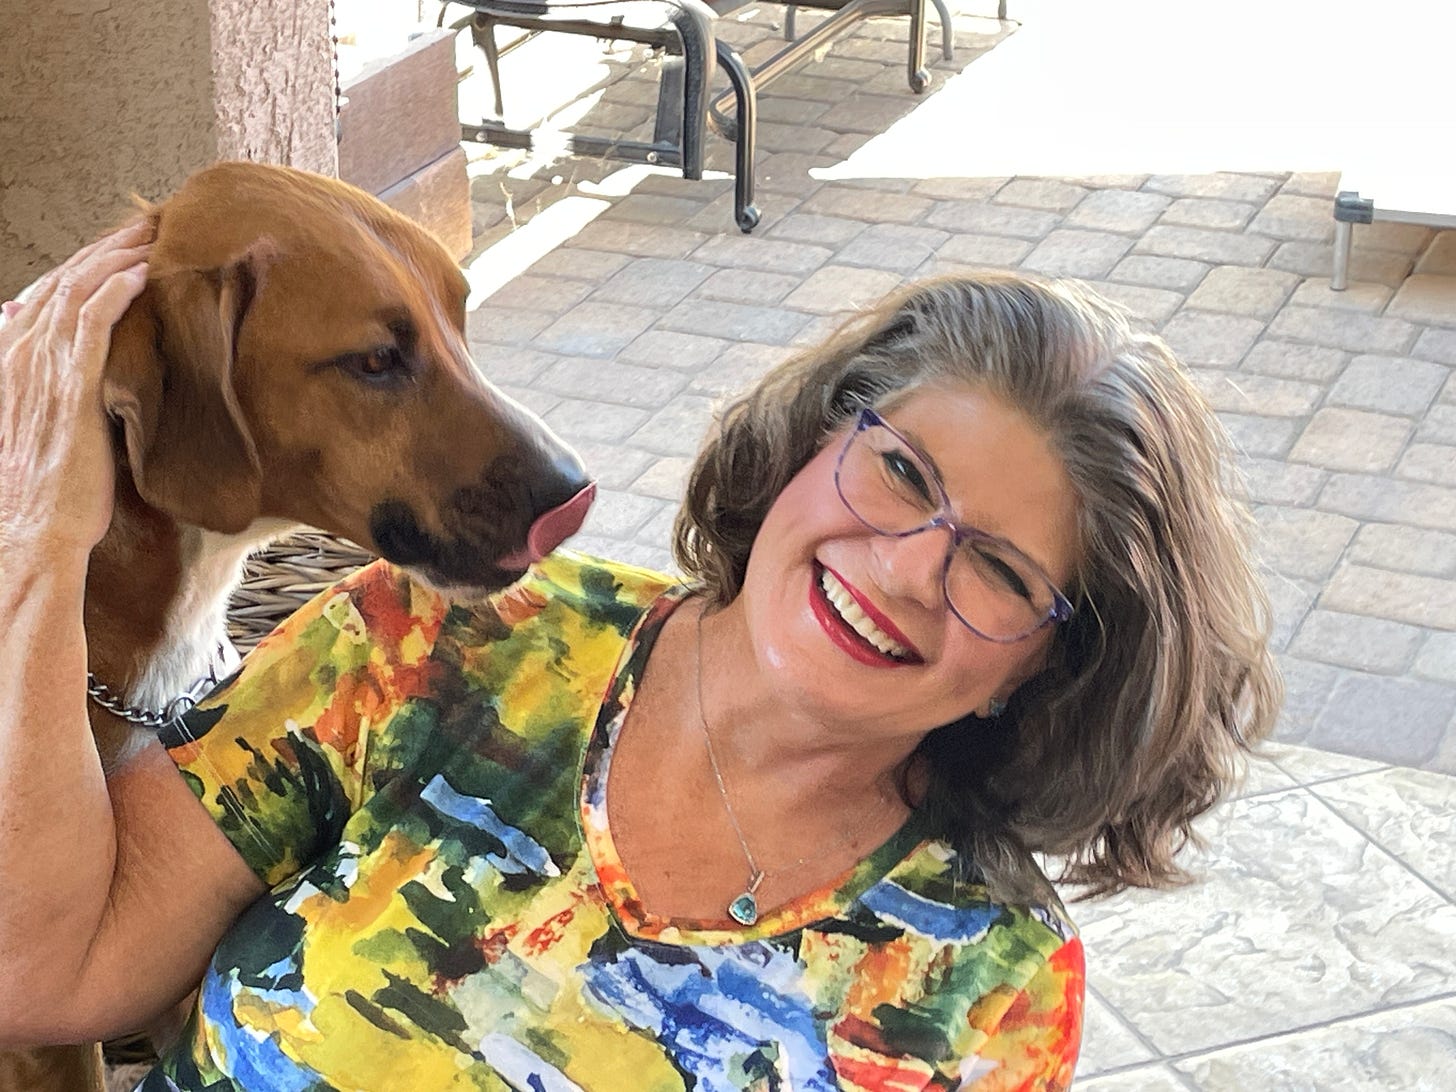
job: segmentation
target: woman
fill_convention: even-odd
[[[119,1032],[203,984],[190,1026],[143,1089],[466,1088],[713,1089],[1067,1088],[1075,1065],[1082,1005],[1082,949],[1034,854],[1061,858],[1064,878],[1099,892],[1176,880],[1175,854],[1271,721],[1279,694],[1240,510],[1226,492],[1227,449],[1214,419],[1161,342],[1078,288],[990,275],[913,287],[771,375],[726,410],[698,460],[674,540],[688,583],[562,551],[486,603],[452,601],[382,563],[357,573],[286,621],[224,686],[104,787],[87,743],[80,685],[41,687],[26,656],[50,656],[49,679],[81,677],[79,589],[105,471],[93,449],[51,457],[84,471],[21,553],[3,613],[4,746],[32,780],[0,773],[0,861],[7,890],[55,881],[49,861],[67,860],[61,892],[0,917],[0,943],[21,985],[0,993],[0,1040],[63,1041]],[[21,365],[94,387],[97,345],[124,305],[124,239],[73,265],[51,352],[4,347]],[[96,407],[81,396],[70,413],[99,433]],[[100,285],[92,315],[78,321],[75,302]]]

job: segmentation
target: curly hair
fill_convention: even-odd
[[[783,363],[725,408],[696,461],[673,533],[678,564],[720,606],[738,595],[757,530],[779,493],[831,436],[865,407],[884,408],[927,384],[968,383],[1018,408],[1050,436],[1079,501],[1079,567],[1068,593],[1075,614],[1057,628],[1044,670],[1020,687],[994,722],[969,716],[929,732],[900,776],[908,803],[911,768],[926,787],[915,801],[1000,894],[1024,900],[1046,894],[1033,853],[1061,859],[1060,880],[1084,886],[1084,896],[1187,880],[1175,857],[1196,835],[1193,824],[1240,775],[1245,753],[1271,729],[1283,689],[1268,643],[1269,609],[1251,554],[1250,529],[1225,431],[1162,339],[1136,328],[1125,312],[1073,282],[1044,282],[1015,275],[988,273],[921,282],[848,323],[822,345]]]

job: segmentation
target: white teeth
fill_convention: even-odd
[[[827,598],[847,624],[857,633],[882,653],[900,659],[905,659],[910,655],[909,650],[885,634],[867,615],[837,578],[827,569],[823,569],[820,582]]]

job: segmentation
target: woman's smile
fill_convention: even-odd
[[[922,663],[923,659],[910,640],[880,611],[829,568],[817,563],[814,567],[815,579],[810,588],[810,604],[816,618],[832,641],[861,663],[881,667],[899,667]]]

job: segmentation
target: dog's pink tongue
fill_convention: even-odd
[[[537,517],[528,531],[525,548],[500,559],[499,565],[506,568],[522,568],[547,556],[569,537],[577,532],[583,524],[596,493],[596,483],[590,483],[569,500]]]

